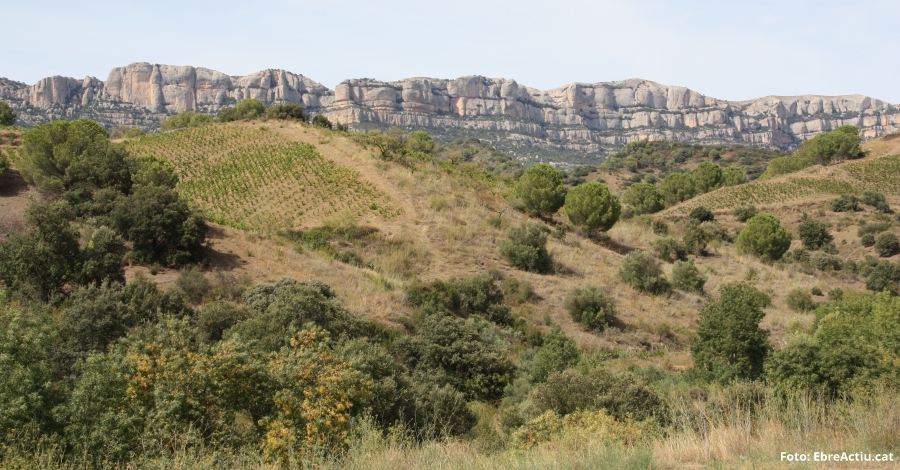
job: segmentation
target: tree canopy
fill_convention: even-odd
[[[515,186],[515,192],[522,202],[526,211],[535,215],[543,216],[552,214],[558,211],[564,204],[567,190],[564,184],[564,176],[562,172],[546,164],[538,164],[527,169]]]
[[[756,255],[765,260],[774,261],[779,259],[790,247],[792,236],[790,232],[781,225],[779,218],[764,212],[760,212],[748,220],[746,225],[738,236],[736,244],[739,252]]]
[[[611,194],[606,185],[598,182],[593,182],[580,185],[568,191],[565,198],[565,211],[571,223],[588,233],[609,230],[617,221],[621,212],[621,206],[617,197]]]

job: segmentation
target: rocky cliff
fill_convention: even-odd
[[[669,86],[638,79],[604,83],[575,83],[547,91],[522,86],[514,80],[475,76],[452,79],[412,78],[394,82],[360,79],[347,80],[331,90],[303,76],[280,70],[268,70],[245,76],[231,76],[205,68],[137,63],[113,69],[105,82],[92,77],[81,80],[60,76],[45,78],[33,86],[0,78],[0,96],[19,111],[19,124],[28,125],[60,118],[89,117],[109,126],[124,124],[153,130],[164,117],[185,110],[214,113],[245,98],[256,98],[268,104],[295,102],[334,121],[352,124],[359,128],[383,127],[427,128],[440,139],[468,136],[481,137],[522,158],[564,161],[593,160],[632,141],[646,138],[709,143],[738,143],[786,150],[817,134],[848,124],[859,126],[866,140],[900,130],[900,107],[873,98],[857,95],[831,97],[811,95],[787,97],[772,96],[746,101],[727,101],[709,97],[683,87]]]

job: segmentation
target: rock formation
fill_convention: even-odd
[[[746,144],[786,150],[811,137],[849,123],[861,127],[863,138],[869,139],[900,130],[900,108],[870,97],[855,95],[831,97],[811,95],[788,97],[771,96],[747,101],[727,101],[708,97],[689,89],[636,79],[605,83],[575,83],[547,91],[530,88],[511,80],[473,76],[454,79],[411,78],[392,83],[358,78],[342,82],[333,91],[303,76],[280,70],[267,70],[239,78],[204,68],[137,63],[113,69],[105,82],[89,76],[83,80],[58,76],[45,78],[33,86],[0,78],[0,96],[20,112],[18,124],[29,125],[61,118],[89,117],[110,127],[121,124],[153,130],[164,117],[186,110],[212,113],[251,97],[268,104],[294,102],[311,111],[323,113],[333,121],[367,127],[427,128],[443,139],[466,135],[488,139],[501,148],[527,158],[531,154],[558,156],[564,160],[577,155],[595,158],[637,140],[647,138],[689,142]]]

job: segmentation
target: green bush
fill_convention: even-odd
[[[900,294],[900,265],[892,263],[886,260],[878,260],[871,267],[863,265],[860,269],[860,274],[866,277],[866,289],[876,292],[881,292],[886,290],[896,295]]]
[[[532,377],[535,383],[540,383],[545,381],[552,373],[562,371],[575,366],[579,362],[581,355],[574,340],[568,338],[558,325],[554,325],[543,337],[543,343],[536,355],[531,372]]]
[[[197,315],[196,324],[201,339],[208,342],[216,342],[221,340],[225,331],[241,321],[249,318],[250,312],[247,308],[239,304],[223,300],[218,300],[204,305]]]
[[[858,198],[855,196],[847,194],[843,194],[838,198],[831,201],[831,210],[834,212],[854,212],[859,210],[858,206],[859,202]]]
[[[329,129],[333,129],[333,125],[323,114],[318,114],[313,117],[312,121],[312,125],[316,127],[320,127]]]
[[[269,107],[266,111],[265,115],[267,119],[282,120],[306,121],[307,117],[300,105],[293,103],[286,103],[284,104],[279,104]]]
[[[436,144],[433,138],[424,130],[418,130],[410,133],[406,138],[405,143],[407,147],[410,150],[414,152],[418,152],[430,154],[434,151]]]
[[[532,214],[540,216],[549,215],[558,211],[564,205],[567,191],[564,182],[564,176],[562,172],[546,164],[538,164],[527,169],[515,186],[515,193],[522,201],[525,210]]]
[[[822,296],[824,295],[822,291],[819,287],[813,287],[811,290],[811,294],[814,296]]]
[[[580,185],[568,191],[565,197],[565,211],[571,223],[587,233],[598,231],[607,231],[615,224],[621,214],[621,207],[617,197],[611,194],[606,185],[596,182],[591,182]]]
[[[810,293],[806,290],[801,288],[795,288],[789,292],[786,298],[786,304],[791,309],[798,312],[808,312],[814,310],[817,306],[813,300]]]
[[[651,228],[654,234],[661,236],[669,235],[669,227],[667,223],[663,220],[659,219],[656,219],[651,222]]]
[[[842,289],[838,288],[833,288],[835,289],[831,289],[828,293],[828,296],[829,300],[833,302],[835,301],[839,301],[843,299],[844,293]]]
[[[563,305],[575,321],[592,330],[601,330],[607,327],[615,318],[615,303],[596,286],[589,286],[584,288],[575,288],[568,294],[564,301]]]
[[[780,175],[796,172],[808,167],[812,165],[812,161],[808,158],[796,155],[794,156],[779,157],[771,160],[765,171],[759,178],[762,179],[771,178]]]
[[[723,175],[721,167],[715,163],[709,162],[701,162],[692,173],[693,178],[696,184],[697,191],[700,193],[705,193],[713,190],[721,186],[723,181]]]
[[[816,250],[831,242],[833,238],[829,232],[827,224],[823,222],[810,218],[805,213],[799,227],[799,236],[805,248],[809,250]]]
[[[876,237],[874,247],[879,256],[884,257],[889,257],[900,253],[900,239],[894,234],[890,232],[883,232]]]
[[[659,258],[666,262],[672,263],[678,260],[686,260],[687,252],[686,248],[673,237],[660,237],[653,241],[651,245]]]
[[[190,210],[185,201],[172,188],[156,186],[139,187],[133,194],[120,201],[111,212],[110,219],[125,239],[133,243],[132,256],[136,259],[147,262],[155,262],[167,265],[181,266],[203,260],[206,255],[206,240],[207,226],[202,214]]]
[[[526,221],[507,229],[508,239],[501,242],[499,249],[501,254],[514,268],[541,273],[546,273],[552,271],[552,259],[546,248],[546,242],[550,230],[545,224],[535,221]]]
[[[749,181],[747,176],[745,172],[739,167],[732,166],[727,168],[723,171],[722,180],[722,186],[734,186],[746,183]]]
[[[168,118],[159,123],[162,130],[167,131],[185,128],[197,127],[212,122],[212,118],[208,115],[191,111],[184,111]]]
[[[640,291],[653,294],[661,294],[670,290],[670,284],[664,276],[659,264],[649,252],[639,250],[635,250],[624,257],[622,264],[618,272],[619,278],[634,288]]]
[[[768,342],[768,332],[760,328],[759,324],[764,315],[763,308],[768,297],[747,284],[739,283],[732,283],[721,286],[719,298],[709,298],[701,311],[698,321],[696,338],[692,341],[690,349],[695,361],[694,369],[699,376],[718,382],[728,382],[741,379],[756,379],[762,375],[764,363],[770,349]]]
[[[698,194],[698,190],[694,178],[690,174],[684,173],[671,173],[664,178],[660,183],[659,190],[668,205],[674,205],[678,203],[692,198]]]
[[[842,260],[837,256],[826,253],[820,253],[816,253],[809,257],[809,261],[813,266],[822,271],[834,271],[841,270],[843,265]]]
[[[12,126],[14,123],[17,116],[17,113],[11,108],[7,102],[0,100],[0,126]]]
[[[687,261],[675,261],[672,273],[672,285],[677,289],[689,292],[702,293],[704,285],[707,279],[700,272],[692,260]]]
[[[394,344],[395,350],[408,366],[426,373],[434,383],[451,386],[463,393],[470,399],[485,400],[496,400],[503,396],[503,390],[512,378],[514,367],[507,356],[507,352],[501,344],[490,340],[490,328],[484,328],[474,319],[466,320],[446,315],[430,315],[422,319],[418,326],[416,334],[399,338]]]
[[[622,421],[654,419],[664,424],[667,420],[665,403],[657,393],[648,385],[628,374],[615,375],[597,367],[585,375],[575,370],[568,370],[550,375],[545,383],[537,386],[532,393],[531,401],[533,407],[532,414],[539,415],[551,410],[562,416],[579,411],[592,411],[604,409],[611,415]]]
[[[217,120],[221,122],[228,122],[247,119],[251,120],[261,118],[266,112],[265,106],[261,101],[254,99],[246,99],[237,103],[236,107],[220,111],[217,116]]]
[[[684,246],[687,252],[697,255],[705,255],[707,246],[710,242],[718,238],[722,238],[721,230],[716,225],[711,222],[705,222],[701,223],[692,218],[687,227],[683,239]]]
[[[649,214],[655,213],[665,208],[665,201],[662,195],[654,184],[644,183],[637,183],[628,187],[622,196],[622,202],[627,205],[632,207],[636,215]]]
[[[714,220],[714,216],[712,212],[707,208],[703,206],[699,206],[693,209],[692,209],[689,215],[689,218],[701,222],[709,222]]]
[[[211,284],[202,271],[199,266],[194,265],[181,270],[178,277],[175,281],[175,287],[179,288],[187,300],[196,305],[202,303],[204,299],[210,292],[211,288]]]
[[[758,212],[755,206],[742,206],[744,207],[739,207],[734,210],[734,214],[740,222],[747,222],[751,218],[757,214]]]
[[[876,236],[871,233],[867,233],[861,236],[861,244],[865,247],[871,247],[875,245],[876,239],[875,241],[875,237]]]
[[[797,155],[823,165],[827,165],[834,160],[842,160],[848,158],[856,158],[860,155],[861,151],[859,143],[859,129],[855,126],[842,126],[834,131],[820,134],[807,141],[800,144]]]
[[[891,210],[884,194],[878,191],[872,190],[868,190],[863,192],[860,202],[873,207],[883,213],[890,213]]]
[[[779,219],[770,214],[762,212],[749,219],[745,227],[740,233],[737,240],[738,251],[743,254],[753,254],[765,261],[771,261],[778,260],[789,249],[791,242],[791,233],[781,226]]]

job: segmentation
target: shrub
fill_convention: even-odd
[[[261,101],[254,99],[246,99],[239,102],[234,108],[230,108],[219,112],[216,118],[221,122],[228,122],[247,119],[257,119],[266,113],[265,105]]]
[[[781,226],[779,219],[770,214],[762,212],[749,219],[746,225],[739,235],[737,241],[737,248],[740,253],[748,253],[758,256],[763,260],[778,260],[789,249],[792,237],[790,232]]]
[[[0,100],[0,126],[12,126],[14,123],[17,116],[17,113],[11,108],[7,102]]]
[[[429,376],[436,384],[449,385],[462,392],[470,399],[481,400],[496,400],[503,396],[503,390],[512,378],[514,367],[507,356],[505,348],[500,342],[490,341],[490,329],[482,328],[475,319],[466,320],[446,315],[430,315],[421,320],[416,334],[402,337],[394,343],[395,350],[411,368],[418,369]]]
[[[197,316],[196,325],[199,331],[201,339],[210,342],[216,342],[222,339],[223,333],[234,325],[250,316],[250,311],[244,306],[223,300],[218,300],[203,306]]]
[[[814,310],[817,305],[813,300],[810,293],[806,290],[801,288],[795,288],[789,292],[786,298],[786,303],[789,308],[795,311],[802,312],[808,312]]]
[[[564,176],[562,172],[546,164],[538,164],[527,169],[515,186],[515,193],[522,201],[527,212],[540,216],[549,215],[558,211],[564,205],[567,191],[564,182]]]
[[[842,289],[838,288],[833,288],[835,289],[832,289],[828,292],[828,296],[830,301],[839,301],[843,299],[844,293]]]
[[[662,180],[659,186],[659,190],[668,205],[674,205],[678,203],[692,198],[698,194],[698,191],[694,179],[690,174],[682,173],[671,173]]]
[[[541,273],[548,273],[552,268],[552,259],[546,248],[546,242],[550,230],[545,224],[534,221],[526,221],[507,229],[508,239],[501,242],[500,247],[500,252],[514,268]]]
[[[812,165],[812,161],[808,158],[795,155],[794,156],[780,157],[772,159],[769,163],[765,171],[760,177],[760,179],[772,178],[779,175],[791,173],[799,171]]]
[[[210,290],[211,284],[199,267],[195,265],[181,270],[178,277],[175,282],[175,286],[181,290],[187,300],[196,305],[201,303]]]
[[[723,172],[722,179],[722,186],[733,186],[743,184],[748,182],[748,177],[742,169],[738,167],[731,166],[726,168]]]
[[[165,131],[185,128],[196,127],[212,122],[212,118],[208,115],[191,111],[184,111],[168,118],[164,120],[160,123],[160,127]]]
[[[701,311],[697,327],[697,336],[691,344],[690,350],[695,360],[695,369],[700,376],[719,382],[728,382],[740,379],[756,379],[762,375],[764,362],[770,348],[768,341],[768,332],[760,328],[759,324],[764,315],[762,310],[766,296],[747,284],[739,283],[724,284],[720,289],[720,297],[708,299]]]
[[[706,253],[706,249],[709,242],[715,239],[719,233],[718,227],[710,222],[701,223],[692,219],[686,229],[683,239],[685,249],[690,253],[697,255],[702,255]]]
[[[656,219],[651,222],[651,228],[654,234],[661,236],[668,235],[669,231],[669,227],[667,223],[663,220],[659,219]]]
[[[810,250],[816,250],[831,242],[833,238],[829,232],[827,224],[823,222],[810,218],[804,214],[804,216],[799,226],[799,235],[804,247]]]
[[[842,126],[834,131],[820,134],[805,142],[801,143],[796,154],[801,157],[806,158],[819,164],[826,165],[834,160],[842,160],[848,158],[857,158],[861,152],[858,137],[859,129],[855,126]]]
[[[893,224],[889,221],[864,223],[867,222],[863,220],[858,230],[858,236],[862,237],[867,234],[878,235],[876,234],[889,230]]]
[[[900,239],[894,234],[890,232],[883,232],[876,237],[874,247],[879,256],[884,257],[889,257],[900,253]]]
[[[814,253],[809,259],[810,264],[822,271],[836,271],[842,269],[842,260],[837,256],[825,253]]]
[[[707,279],[700,272],[692,260],[687,261],[675,261],[672,273],[672,286],[678,289],[689,292],[702,293],[704,285]]]
[[[312,121],[312,125],[316,127],[326,128],[329,129],[333,129],[333,125],[323,114],[318,114],[313,117]]]
[[[747,222],[751,218],[756,215],[758,211],[755,206],[742,206],[744,207],[739,207],[734,210],[734,214],[740,222]]]
[[[604,409],[611,415],[623,421],[655,419],[664,423],[666,419],[666,410],[665,403],[651,387],[629,374],[615,375],[603,369],[597,368],[584,375],[576,370],[568,370],[550,375],[545,383],[537,386],[532,393],[532,413],[541,414],[549,410],[564,416],[581,411],[592,411]]]
[[[581,354],[573,340],[567,337],[558,325],[554,325],[543,337],[543,343],[536,355],[532,371],[532,376],[535,383],[540,383],[545,381],[552,373],[562,371],[574,366],[579,362]]]
[[[206,238],[207,226],[202,215],[189,209],[185,201],[171,188],[156,186],[140,187],[131,195],[118,202],[110,215],[110,219],[125,239],[133,243],[132,254],[136,259],[147,262],[156,262],[168,265],[180,266],[203,260],[206,254]]]
[[[627,205],[631,206],[637,215],[655,213],[665,208],[665,201],[662,195],[654,184],[644,183],[636,183],[627,188],[622,197],[622,202]]]
[[[712,212],[707,208],[703,206],[698,206],[691,211],[688,218],[702,222],[708,222],[714,220],[714,216]]]
[[[615,303],[610,299],[596,286],[589,286],[584,288],[574,288],[566,297],[563,304],[568,311],[573,320],[592,330],[602,330],[612,322],[615,316]]]
[[[672,237],[660,237],[653,241],[651,245],[659,258],[670,263],[680,260],[686,259],[687,251],[684,246]]]
[[[814,296],[822,296],[824,295],[822,291],[819,287],[813,287],[811,290],[811,294]]]
[[[670,288],[669,283],[664,276],[658,262],[654,258],[650,252],[636,250],[626,255],[618,272],[619,277],[625,282],[637,290],[653,294],[659,294],[667,292]]]
[[[809,251],[802,247],[798,247],[797,249],[790,251],[786,252],[782,257],[787,261],[792,261],[802,263],[806,263],[810,262],[811,257],[810,256]]]
[[[872,190],[868,190],[863,192],[860,202],[875,208],[879,211],[885,213],[890,213],[891,210],[884,194],[878,191]]]
[[[858,205],[859,201],[857,197],[849,194],[843,194],[839,198],[832,200],[831,205],[831,210],[834,212],[854,212],[859,210]]]
[[[900,294],[900,265],[895,264],[885,260],[875,261],[874,266],[863,266],[860,270],[860,274],[866,276],[866,289],[876,292],[881,292],[885,290],[892,292],[895,295]]]
[[[693,178],[696,183],[696,188],[699,193],[705,193],[717,188],[722,184],[723,176],[722,169],[717,164],[710,162],[701,162],[692,173]]]
[[[415,152],[420,152],[430,154],[434,151],[436,144],[433,138],[424,130],[418,130],[410,133],[407,137],[405,143],[408,149]]]
[[[305,122],[307,118],[301,106],[294,103],[286,103],[284,104],[278,104],[268,108],[266,111],[266,118],[278,120],[292,120]]]
[[[615,224],[621,214],[621,208],[618,198],[610,193],[609,189],[603,183],[591,182],[580,185],[568,191],[565,197],[565,208],[566,214],[572,224],[581,228],[584,232],[589,233],[597,231],[607,231]]]
[[[875,237],[876,236],[871,233],[865,233],[861,238],[861,244],[865,247],[871,247],[875,245],[876,239],[875,241]]]

